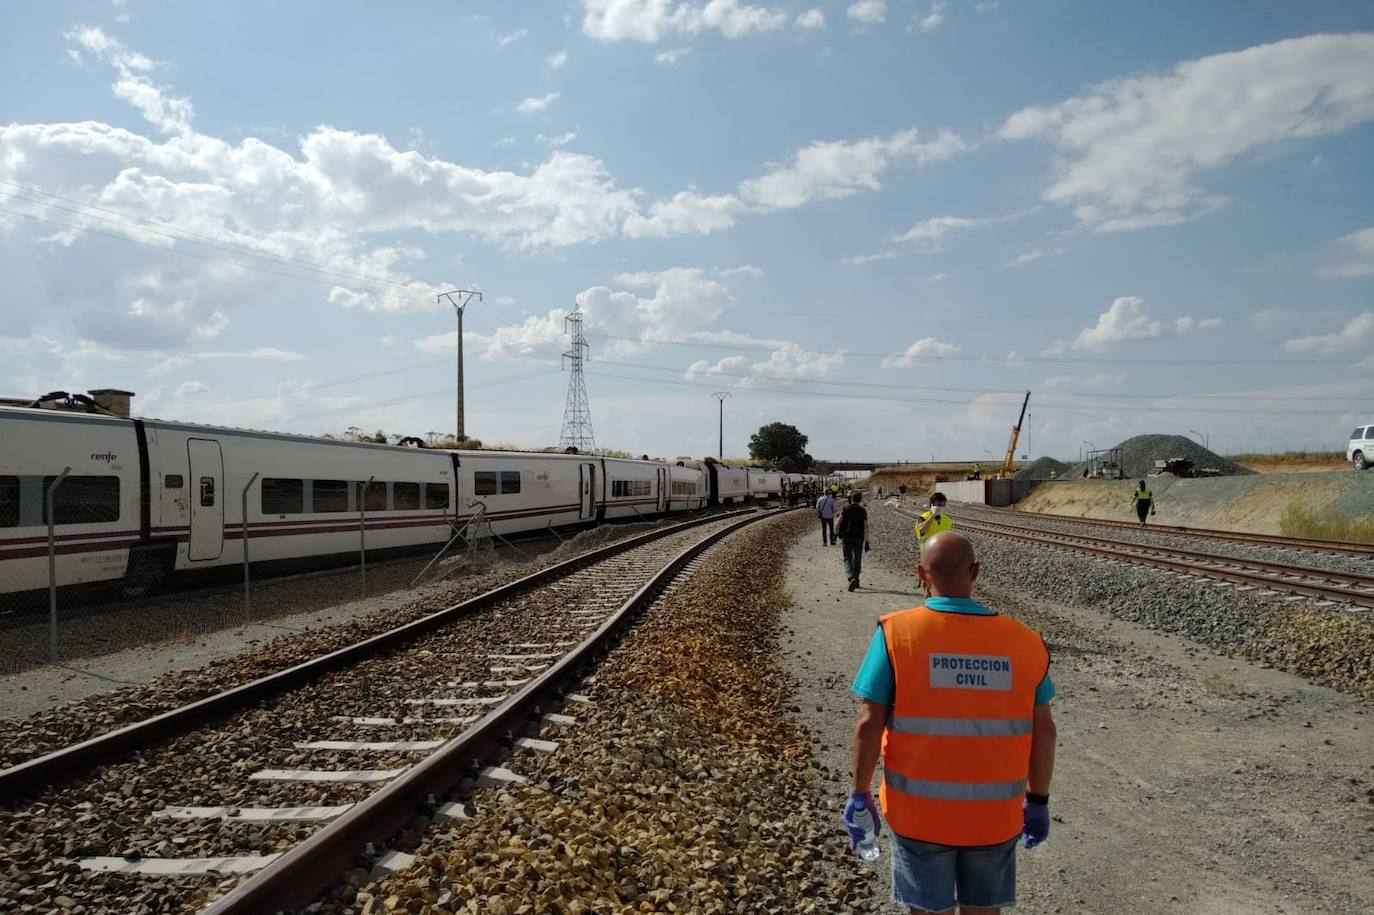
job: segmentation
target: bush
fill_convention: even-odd
[[[1298,502],[1290,502],[1280,523],[1280,533],[1285,536],[1367,543],[1374,543],[1374,517],[1355,518],[1336,514],[1319,516]]]

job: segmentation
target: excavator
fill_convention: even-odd
[[[1031,392],[1028,390],[1025,395],[1017,423],[1012,429],[1009,443],[1004,462],[1000,471],[1000,477],[1005,479],[1012,477],[1015,472],[1014,457],[1019,438],[1026,413]]]

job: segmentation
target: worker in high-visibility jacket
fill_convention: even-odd
[[[1133,492],[1133,500],[1141,527],[1147,524],[1147,515],[1153,515],[1155,510],[1151,491],[1147,486],[1145,480],[1140,480],[1138,489]]]
[[[957,533],[943,532],[928,539],[917,572],[930,586],[931,596],[919,607],[883,615],[852,688],[861,701],[853,743],[853,779],[844,817],[852,845],[864,839],[864,810],[880,825],[870,788],[880,754],[884,766],[880,809],[890,829],[894,898],[900,903],[922,912],[995,913],[1015,903],[1015,855],[1018,838],[1029,850],[1045,840],[1050,832],[1049,793],[1054,763],[1056,733],[1050,703],[1056,693],[1048,672],[1049,655],[1040,635],[1023,624],[977,603],[969,596],[979,569],[971,544]]]
[[[919,548],[923,551],[927,540],[937,534],[952,529],[952,520],[944,511],[947,504],[947,497],[942,493],[936,490],[930,497],[930,509],[920,514],[913,525]]]

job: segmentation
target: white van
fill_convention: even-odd
[[[1357,427],[1352,431],[1347,449],[1347,458],[1356,470],[1363,470],[1368,468],[1374,460],[1374,424],[1361,427]]]

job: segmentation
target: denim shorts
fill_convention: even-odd
[[[909,839],[893,834],[892,839],[893,898],[896,902],[920,911],[943,912],[959,905],[981,908],[1011,907],[1015,905],[1015,853],[1019,835],[997,845],[966,847],[950,846]]]

